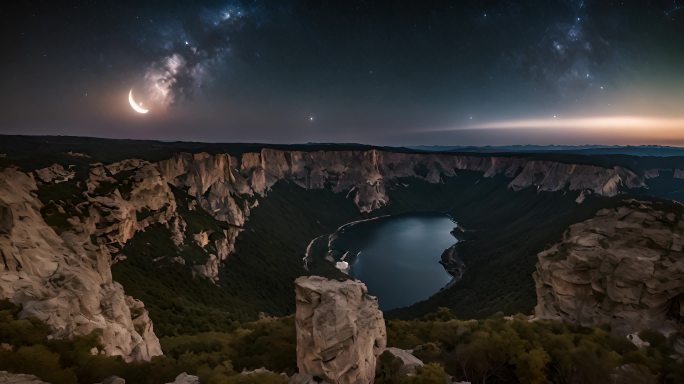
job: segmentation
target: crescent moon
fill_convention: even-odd
[[[144,108],[135,101],[133,97],[132,88],[129,92],[128,98],[130,106],[134,109],[133,110],[141,114],[145,114],[149,112],[149,110]]]

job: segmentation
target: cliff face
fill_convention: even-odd
[[[377,298],[368,295],[366,287],[362,282],[350,280],[342,281],[331,280],[316,276],[298,278],[295,282],[296,304],[297,364],[300,375],[308,375],[322,378],[325,382],[338,383],[370,383],[374,382],[376,359],[386,346],[386,331],[382,312],[378,309]]]
[[[535,309],[536,316],[543,319],[560,319],[586,325],[609,324],[617,331],[627,333],[649,328],[666,329],[684,317],[684,220],[681,207],[630,200],[616,209],[600,210],[594,218],[571,226],[565,233],[562,241],[538,255],[537,271],[534,275],[536,286],[538,303]]]
[[[124,248],[137,234],[154,224],[164,226],[178,250],[192,248],[194,256],[185,259],[177,255],[162,256],[218,283],[221,263],[233,252],[235,241],[254,208],[277,181],[287,181],[308,189],[328,188],[351,198],[361,212],[369,212],[390,203],[387,188],[398,185],[400,178],[411,177],[438,184],[445,177],[457,177],[461,171],[481,172],[484,177],[500,176],[510,179],[511,190],[533,187],[540,191],[572,190],[613,197],[622,188],[638,188],[644,185],[638,176],[626,169],[564,164],[547,161],[531,161],[521,157],[497,157],[439,154],[397,153],[376,150],[305,152],[264,149],[234,157],[227,154],[181,153],[159,162],[130,159],[110,164],[91,163],[85,177],[69,164],[57,164],[27,174],[10,167],[3,171],[0,201],[0,249],[3,263],[0,267],[0,295],[24,306],[24,315],[35,315],[51,325],[57,338],[101,330],[105,353],[133,360],[149,358],[161,352],[146,311],[140,302],[125,296],[120,285],[111,280],[110,264],[126,259]]]
[[[198,271],[215,281],[218,277],[218,266],[231,253],[240,229],[248,219],[250,212],[275,183],[281,180],[292,182],[306,189],[330,188],[334,192],[347,194],[355,203],[361,212],[370,212],[389,203],[386,187],[405,177],[419,178],[432,183],[439,183],[443,178],[457,176],[459,171],[482,172],[484,177],[504,176],[512,179],[509,185],[514,191],[535,186],[539,191],[557,191],[565,189],[593,193],[604,196],[615,196],[621,188],[637,188],[645,186],[637,175],[623,167],[603,168],[592,166],[528,160],[516,157],[490,157],[441,154],[412,154],[377,151],[329,151],[307,152],[264,149],[257,153],[246,153],[238,158],[225,154],[212,155],[204,153],[193,154],[183,153],[158,163],[144,165],[155,169],[155,177],[161,177],[160,184],[169,184],[187,191],[200,207],[218,219],[231,225],[225,232],[220,243],[213,244],[220,250],[211,255],[205,264],[197,267]],[[173,198],[160,199],[172,207]]]
[[[160,344],[153,331],[152,324],[142,303],[125,295],[122,286],[112,280],[110,269],[110,256],[105,246],[92,244],[86,234],[71,232],[61,237],[43,221],[40,210],[43,204],[32,194],[37,188],[33,177],[9,168],[0,174],[0,212],[2,216],[2,227],[0,231],[0,253],[2,257],[0,268],[0,297],[22,304],[24,316],[34,316],[45,322],[53,329],[55,337],[69,337],[73,335],[85,335],[97,330],[102,332],[101,339],[105,354],[122,356],[128,360],[149,360],[152,356],[161,355]]]

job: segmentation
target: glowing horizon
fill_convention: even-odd
[[[492,130],[529,130],[542,131],[546,133],[562,133],[592,137],[606,137],[606,135],[616,135],[626,139],[642,139],[663,141],[684,141],[684,117],[660,117],[644,116],[616,115],[614,116],[559,117],[541,118],[527,118],[504,120],[495,120],[469,124],[458,127],[454,127],[431,130],[436,131]]]

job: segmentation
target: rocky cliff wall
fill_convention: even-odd
[[[68,232],[60,236],[44,221],[40,211],[42,204],[34,195],[37,187],[32,176],[8,168],[0,174],[0,213],[2,217],[0,232],[0,298],[7,298],[22,305],[22,316],[35,316],[49,325],[53,331],[53,336],[58,338],[89,334],[99,330],[104,354],[121,356],[128,360],[148,360],[152,357],[161,354],[161,348],[143,303],[125,295],[122,286],[112,280],[110,255],[105,245],[92,244],[86,232]]]
[[[237,157],[226,154],[180,153],[160,162],[130,159],[110,164],[92,163],[85,178],[76,172],[70,164],[57,164],[27,174],[10,167],[3,171],[0,211],[0,250],[4,256],[0,271],[1,296],[23,305],[25,315],[34,315],[47,321],[60,338],[101,329],[105,353],[123,356],[128,359],[147,359],[161,352],[143,304],[124,295],[120,285],[111,280],[110,263],[125,259],[124,247],[137,234],[154,224],[166,226],[177,248],[199,247],[206,257],[185,260],[173,255],[166,257],[218,282],[221,263],[233,252],[236,239],[254,208],[277,181],[287,181],[308,189],[328,188],[351,198],[361,212],[370,212],[389,203],[388,187],[397,185],[399,178],[412,177],[436,184],[447,177],[457,177],[461,171],[481,172],[484,177],[499,176],[510,179],[510,189],[535,188],[540,191],[573,190],[613,197],[622,188],[640,188],[644,184],[635,173],[620,167],[609,168],[529,160],[523,157],[509,157],[439,154],[397,153],[377,150],[304,152],[265,149]],[[188,220],[204,213],[216,221],[213,228],[199,228]],[[36,191],[43,201],[36,199]]]
[[[536,317],[544,319],[559,319],[586,325],[610,324],[617,332],[628,333],[650,328],[667,330],[684,320],[684,218],[681,207],[673,203],[656,203],[631,200],[618,208],[600,210],[594,218],[571,226],[566,232],[561,241],[538,255],[537,270],[534,274],[538,303],[535,309]]]
[[[377,298],[368,295],[366,287],[363,283],[354,280],[338,281],[317,276],[299,277],[295,282],[296,306],[295,320],[297,340],[297,362],[299,374],[318,377],[329,383],[373,383],[375,375],[376,358],[386,347],[386,332],[383,314],[378,308]]]

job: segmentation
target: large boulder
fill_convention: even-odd
[[[538,255],[537,270],[534,274],[538,301],[535,311],[536,317],[544,319],[558,319],[586,325],[610,324],[614,331],[626,334],[649,328],[670,331],[684,316],[684,219],[682,206],[672,202],[649,202],[629,200],[617,208],[600,210],[593,218],[573,225],[566,231],[561,241]]]
[[[50,384],[41,380],[34,375],[24,374],[19,374],[11,373],[4,371],[0,371],[0,383],[5,384]]]
[[[366,286],[361,282],[353,280],[338,281],[317,276],[299,277],[295,282],[296,304],[297,363],[300,374],[317,377],[331,383],[370,383],[374,381],[376,358],[386,347],[386,333],[384,319],[375,297],[368,295]]]
[[[409,351],[393,347],[388,347],[383,353],[391,356],[398,364],[398,374],[411,376],[416,374],[418,368],[423,367],[424,365],[423,361],[422,361],[416,357]]]
[[[200,384],[200,382],[199,377],[194,375],[190,375],[184,372],[177,376],[173,382],[167,383],[168,384]]]

